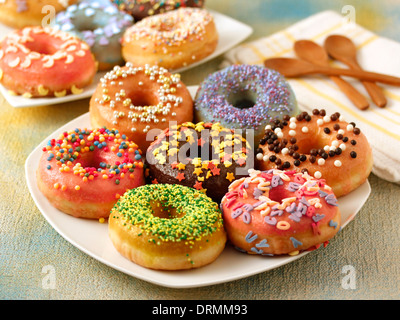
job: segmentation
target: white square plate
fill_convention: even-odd
[[[243,23],[220,13],[210,10],[214,17],[214,19],[219,36],[219,41],[216,49],[212,54],[201,60],[186,67],[175,70],[172,72],[180,73],[215,58],[229,50],[244,40],[252,34],[253,30],[251,27]],[[18,108],[29,107],[34,107],[57,104],[91,97],[95,90],[100,79],[106,72],[98,72],[95,77],[93,82],[90,86],[86,87],[82,93],[75,95],[68,95],[64,97],[36,98],[25,98],[21,96],[10,95],[7,89],[0,85],[0,92],[11,106]],[[0,39],[12,30],[8,27],[0,26]]]
[[[26,161],[25,168],[28,188],[37,206],[50,225],[64,238],[77,248],[99,261],[115,269],[132,276],[158,285],[175,288],[184,288],[199,287],[232,281],[270,270],[294,261],[309,253],[305,252],[296,256],[266,257],[255,255],[248,255],[240,252],[228,245],[220,256],[211,264],[202,268],[185,271],[157,271],[144,268],[126,259],[117,252],[108,236],[108,224],[76,218],[59,211],[52,206],[37,187],[36,172],[42,152],[42,147],[46,145],[48,140],[57,136],[63,132],[78,128],[90,128],[89,113],[86,113],[58,129],[41,143],[29,156]],[[348,195],[338,199],[342,220],[342,227],[346,226],[353,219],[369,197],[371,190],[368,181]],[[189,89],[193,96],[198,87],[192,85]]]

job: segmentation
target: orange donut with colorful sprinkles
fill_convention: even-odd
[[[55,139],[50,139],[44,148],[37,171],[37,181],[39,189],[46,197],[52,205],[61,211],[78,218],[97,219],[104,219],[108,217],[113,206],[126,191],[144,184],[143,166],[142,155],[136,144],[117,131],[102,128],[93,130],[77,129],[65,132]]]
[[[92,82],[97,70],[97,64],[88,45],[84,42],[64,32],[47,27],[43,28],[36,26],[13,31],[4,38],[0,44],[0,81],[3,86],[8,89],[10,94],[23,96],[27,98],[42,97],[62,97],[68,94],[78,94]]]
[[[331,238],[340,230],[341,218],[337,200],[331,188],[321,179],[316,179],[305,173],[299,173],[294,170],[290,171],[284,171],[273,169],[266,171],[259,171],[253,169],[249,170],[249,176],[235,181],[229,186],[229,191],[222,200],[221,207],[223,213],[224,225],[231,243],[239,250],[250,254],[269,255],[280,255],[284,254],[295,255],[305,250],[311,250],[318,248],[321,244],[326,245]]]

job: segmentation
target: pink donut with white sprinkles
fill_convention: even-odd
[[[92,82],[97,70],[97,64],[87,44],[79,39],[61,31],[57,31],[48,27],[43,28],[34,26],[16,30],[7,35],[0,44],[0,83],[8,89],[10,94],[21,95],[26,98],[43,97],[62,97],[68,94],[78,94]]]

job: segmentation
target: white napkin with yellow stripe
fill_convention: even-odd
[[[379,108],[371,101],[365,89],[357,79],[345,78],[370,100],[370,108],[364,111],[355,108],[351,102],[328,77],[317,75],[288,80],[296,95],[300,108],[307,111],[317,108],[324,108],[329,113],[340,112],[348,122],[354,121],[367,137],[373,150],[374,162],[373,173],[385,180],[392,182],[400,183],[400,87],[379,84],[388,99],[388,105],[384,108]],[[347,22],[342,15],[332,11],[324,11],[299,22],[284,30],[263,38],[236,47],[225,54],[224,66],[228,64],[262,64],[266,58],[277,57],[296,57],[292,47],[296,40],[307,39],[322,45],[327,36],[334,34],[342,34],[352,39],[358,48],[358,60],[363,69],[400,77],[400,43],[379,36],[354,23]],[[341,67],[346,67],[338,62],[333,62],[332,66]]]

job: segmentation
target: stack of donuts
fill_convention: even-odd
[[[89,102],[90,128],[72,128],[49,140],[44,147],[37,171],[38,188],[55,208],[78,219],[90,219],[108,223],[109,236],[117,251],[126,258],[144,267],[159,270],[179,270],[197,268],[210,264],[221,254],[227,244],[242,252],[253,255],[294,255],[326,245],[341,228],[340,198],[350,193],[366,181],[372,168],[372,153],[367,139],[354,122],[346,122],[340,113],[329,114],[323,109],[314,109],[311,113],[299,111],[294,93],[286,79],[276,71],[255,65],[234,65],[209,75],[200,85],[194,97],[174,70],[204,58],[214,50],[219,38],[212,17],[203,7],[203,1],[178,1],[184,7],[176,8],[177,1],[111,1],[82,1],[76,4],[70,3],[58,14],[52,26],[30,26],[15,30],[3,40],[0,46],[0,82],[12,92],[27,97],[59,97],[80,92],[91,82],[98,69],[105,70]],[[26,7],[16,9],[27,13],[35,7],[27,0]]]
[[[140,66],[145,64],[156,65],[172,70],[188,66],[208,56],[215,51],[218,41],[218,34],[213,17],[204,7],[204,1],[151,1],[67,0],[37,1],[29,0],[15,1],[7,0],[0,3],[0,22],[15,29],[5,36],[0,45],[0,82],[11,95],[19,95],[26,98],[49,97],[62,97],[69,94],[79,94],[92,82],[97,71],[109,71],[116,65],[124,65],[127,61]]]

